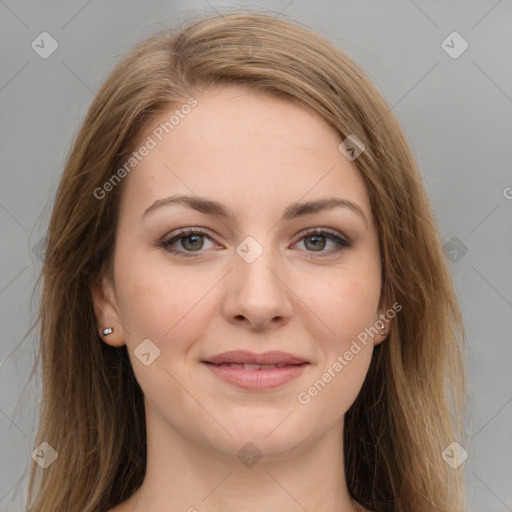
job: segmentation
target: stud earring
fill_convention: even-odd
[[[380,335],[385,336],[386,334],[386,332],[385,331],[381,331],[380,334]]]
[[[109,327],[102,330],[102,334],[103,336],[107,336],[113,332],[113,327]]]

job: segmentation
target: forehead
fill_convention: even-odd
[[[196,98],[195,106],[185,108],[186,102],[160,114],[150,122],[140,135],[135,150],[145,145],[152,146],[127,177],[121,208],[143,212],[153,201],[172,194],[183,193],[214,198],[228,205],[236,212],[269,210],[274,204],[280,211],[290,203],[303,198],[309,200],[328,195],[337,195],[357,202],[370,217],[370,207],[366,188],[356,166],[341,154],[338,148],[341,136],[315,112],[290,101],[264,93],[237,86],[226,86],[208,90]]]

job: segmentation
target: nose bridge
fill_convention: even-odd
[[[248,236],[237,246],[236,251],[238,257],[235,264],[235,273],[237,277],[237,281],[242,285],[240,288],[256,296],[262,294],[268,296],[269,300],[280,291],[279,279],[276,270],[279,267],[277,255],[271,243],[271,236],[266,236],[264,244],[259,242],[253,236]],[[264,236],[260,236],[260,241]]]
[[[263,325],[276,317],[287,317],[291,311],[287,289],[285,285],[277,252],[271,244],[271,236],[267,234],[264,245],[251,236],[245,239],[237,246],[233,270],[231,274],[230,298],[229,302],[231,306],[229,314],[237,318],[241,315],[254,324]]]

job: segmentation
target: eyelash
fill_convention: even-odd
[[[195,235],[203,235],[213,241],[211,237],[203,230],[194,228],[187,228],[177,231],[172,237],[161,240],[158,245],[168,252],[177,255],[185,257],[197,257],[202,251],[189,251],[177,250],[170,248],[170,245],[183,238]],[[339,236],[335,232],[325,228],[311,228],[302,234],[301,238],[298,239],[296,243],[312,235],[319,236],[324,236],[330,240],[338,243],[340,247],[334,250],[328,251],[318,251],[318,254],[325,253],[322,255],[316,256],[309,256],[314,258],[319,257],[326,257],[340,252],[347,248],[352,247],[352,243],[349,241]],[[316,251],[308,251],[306,252],[316,253]]]

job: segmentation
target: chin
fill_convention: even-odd
[[[252,421],[253,417],[246,416],[240,417],[237,422],[231,421],[227,429],[233,437],[223,436],[223,445],[221,449],[231,454],[236,453],[238,458],[245,451],[250,453],[254,451],[258,455],[276,459],[290,455],[294,451],[314,441],[315,435],[304,424],[298,425],[291,418],[294,413],[289,415],[289,411],[279,411],[279,414],[273,414],[263,417],[260,409],[259,417],[256,421]]]

